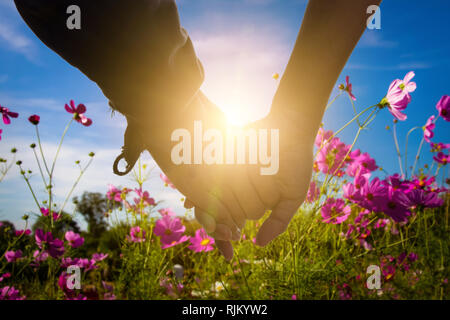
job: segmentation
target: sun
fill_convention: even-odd
[[[228,123],[230,126],[237,127],[241,128],[248,124],[252,122],[252,116],[249,109],[241,104],[237,103],[224,104],[221,108],[225,114],[227,118]]]

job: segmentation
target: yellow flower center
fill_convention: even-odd
[[[210,242],[210,240],[208,239],[203,239],[201,243],[202,246],[207,246]]]

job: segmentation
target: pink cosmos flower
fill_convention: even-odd
[[[310,203],[312,203],[314,202],[319,198],[320,194],[320,189],[317,187],[315,182],[313,181],[311,181],[309,189],[307,194],[306,201]]]
[[[2,138],[2,136],[3,131],[1,128],[0,130],[0,142]]]
[[[340,176],[344,174],[344,169],[347,164],[346,158],[345,158],[351,146],[346,145],[345,143],[341,142],[339,138],[333,138],[330,142],[325,144],[321,149],[316,158],[315,166],[317,169],[325,174],[330,174]]]
[[[3,280],[11,277],[11,273],[7,272],[9,273],[4,273],[4,274],[0,276],[0,282],[4,281]]]
[[[423,126],[424,134],[424,138],[426,142],[431,143],[431,139],[434,137],[434,133],[433,130],[434,130],[436,126],[434,122],[435,117],[433,114],[427,121],[424,127]]]
[[[317,147],[321,147],[322,144],[326,142],[333,136],[333,132],[331,131],[326,131],[322,128],[320,128],[316,137],[315,144]]]
[[[438,197],[438,193],[432,192],[428,192],[423,189],[416,189],[412,190],[406,194],[406,197],[401,199],[403,205],[408,208],[414,208],[418,207],[427,208],[432,208],[441,207],[444,203],[443,199]]]
[[[340,89],[347,92],[352,100],[356,101],[356,97],[353,95],[352,90],[352,85],[349,80],[349,76],[346,76],[346,85],[341,84],[339,87],[339,89]]]
[[[59,277],[58,280],[58,285],[62,291],[63,291],[66,296],[72,296],[74,295],[74,291],[73,289],[69,289],[68,284],[68,279],[70,275],[68,274],[66,273],[68,272],[63,271]]]
[[[18,237],[23,235],[27,236],[31,234],[31,230],[27,229],[25,230],[17,230],[15,231],[15,235]]]
[[[450,120],[450,96],[446,95],[444,95],[440,100],[437,105],[436,107],[439,112],[439,114],[445,121],[449,122]]]
[[[99,262],[105,260],[108,256],[108,254],[98,253],[94,253],[92,256],[92,258],[94,261]]]
[[[0,288],[0,300],[25,300],[26,298],[25,296],[21,296],[19,295],[19,291],[13,287],[8,286],[4,286],[6,287]]]
[[[148,191],[142,191],[142,189],[135,189],[135,193],[137,194],[139,198],[135,198],[134,201],[136,205],[140,205],[142,201],[142,203],[145,207],[148,206],[154,206],[156,203],[157,202],[153,199],[155,198],[151,198]]]
[[[161,172],[160,177],[165,184],[165,186],[167,186],[173,189],[177,189],[176,188],[174,185],[165,174],[162,173]]]
[[[21,258],[22,258],[23,252],[20,250],[16,250],[18,251],[7,251],[4,255],[6,259],[9,263],[11,263],[15,262]]]
[[[92,120],[86,117],[84,114],[87,110],[84,104],[79,104],[76,108],[75,103],[72,99],[70,102],[70,107],[67,103],[65,106],[66,111],[74,115],[74,120],[75,120],[79,123],[87,127],[91,125],[92,125]]]
[[[162,208],[164,209],[159,209],[158,211],[162,216],[167,215],[172,216],[172,217],[176,215],[176,213],[170,208]]]
[[[67,268],[71,266],[78,266],[80,258],[76,258],[66,257],[61,259],[61,268]]]
[[[58,258],[64,254],[64,242],[61,240],[57,238],[53,238],[53,235],[49,232],[45,233],[42,229],[37,229],[35,233],[35,237],[36,243],[40,249],[45,250],[54,258]]]
[[[79,258],[81,259],[78,259],[77,266],[78,266],[85,269],[85,272],[87,272],[94,269],[98,269],[98,265],[97,267],[96,262],[94,259],[83,258]]]
[[[444,151],[450,149],[450,144],[438,143],[431,143],[431,152],[436,153]]]
[[[65,234],[65,238],[68,242],[69,244],[72,248],[76,248],[81,247],[84,243],[84,238],[80,236],[80,235],[72,231],[67,231]]]
[[[113,200],[117,202],[121,202],[122,200],[122,191],[111,184],[108,185],[109,190],[107,193],[107,197],[109,200]]]
[[[390,220],[388,219],[379,219],[376,223],[374,227],[374,229],[378,229],[383,228],[387,225],[389,224]]]
[[[327,223],[340,224],[347,220],[350,214],[351,214],[351,210],[350,206],[346,206],[344,200],[338,199],[328,198],[323,206],[322,205],[321,214],[323,218],[323,222]]]
[[[43,262],[48,259],[49,255],[47,251],[43,251],[35,250],[33,254],[34,260],[30,265],[34,267],[38,267],[41,262]]]
[[[408,181],[408,189],[405,191],[409,192],[412,190],[420,189],[424,189],[427,190],[434,184],[436,180],[434,176],[430,176],[424,175],[419,177],[415,177],[412,181]]]
[[[447,155],[442,152],[439,152],[438,155],[433,157],[434,161],[435,161],[440,164],[445,165],[447,165],[450,161],[450,154],[447,154]]]
[[[381,105],[383,106],[387,105],[389,110],[393,116],[399,120],[403,121],[407,119],[407,116],[403,113],[401,111],[405,110],[407,106],[411,101],[411,97],[410,93],[414,92],[417,86],[415,82],[410,82],[415,75],[413,71],[411,71],[405,76],[404,80],[398,79],[392,82],[388,90],[387,96],[382,100]]]
[[[127,238],[128,241],[137,243],[146,241],[145,240],[146,231],[137,226],[132,228],[131,227],[130,234]]]
[[[349,284],[345,283],[340,286],[339,284],[338,286],[339,292],[339,296],[341,300],[351,300],[352,298],[352,290]]]
[[[40,210],[43,216],[47,217],[49,216],[49,212],[50,212],[48,208],[46,208],[42,207],[41,209],[40,207]],[[53,220],[56,221],[62,216],[55,212],[53,212]]]
[[[189,249],[195,252],[208,252],[214,250],[213,246],[215,242],[215,240],[207,235],[206,231],[202,228],[203,229],[198,229],[195,234],[195,236],[190,238],[191,244],[189,247]]]
[[[11,122],[10,117],[12,118],[16,118],[20,115],[18,113],[14,112],[12,112],[7,108],[0,105],[0,112],[2,115],[3,121],[5,125],[9,125]]]
[[[381,200],[382,200],[381,210],[380,211],[389,216],[396,222],[402,222],[407,221],[407,217],[412,213],[409,210],[408,206],[405,205],[408,200],[407,195],[403,192],[394,189],[388,186],[387,191],[385,195]]]
[[[356,157],[351,157],[352,159],[346,171],[346,172],[349,176],[354,177],[358,175],[359,174],[364,174],[372,172],[378,169],[378,165],[377,167],[376,162],[373,158],[372,159],[368,153],[361,154],[358,152]],[[358,151],[360,150],[355,150]]]
[[[155,225],[154,232],[155,235],[161,238],[162,249],[166,249],[187,241],[189,237],[183,235],[186,229],[179,218],[175,218],[169,215],[163,215],[162,218],[157,221]]]
[[[38,125],[40,121],[40,116],[37,115],[33,115],[28,118],[29,122],[33,124],[34,125]]]

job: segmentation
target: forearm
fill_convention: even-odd
[[[347,61],[363,33],[366,27],[367,15],[367,8],[371,5],[379,5],[382,0],[360,0],[356,1],[344,0],[310,0],[303,21],[293,52],[273,102],[273,110],[287,109],[299,111],[307,125],[311,127],[311,131],[314,135],[321,121],[324,111],[332,90]]]

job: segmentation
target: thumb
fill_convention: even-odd
[[[264,222],[257,235],[256,244],[260,246],[265,246],[281,234],[285,232],[291,220],[297,211],[301,203],[299,200],[292,200],[284,199],[279,202],[272,212],[268,219]]]

